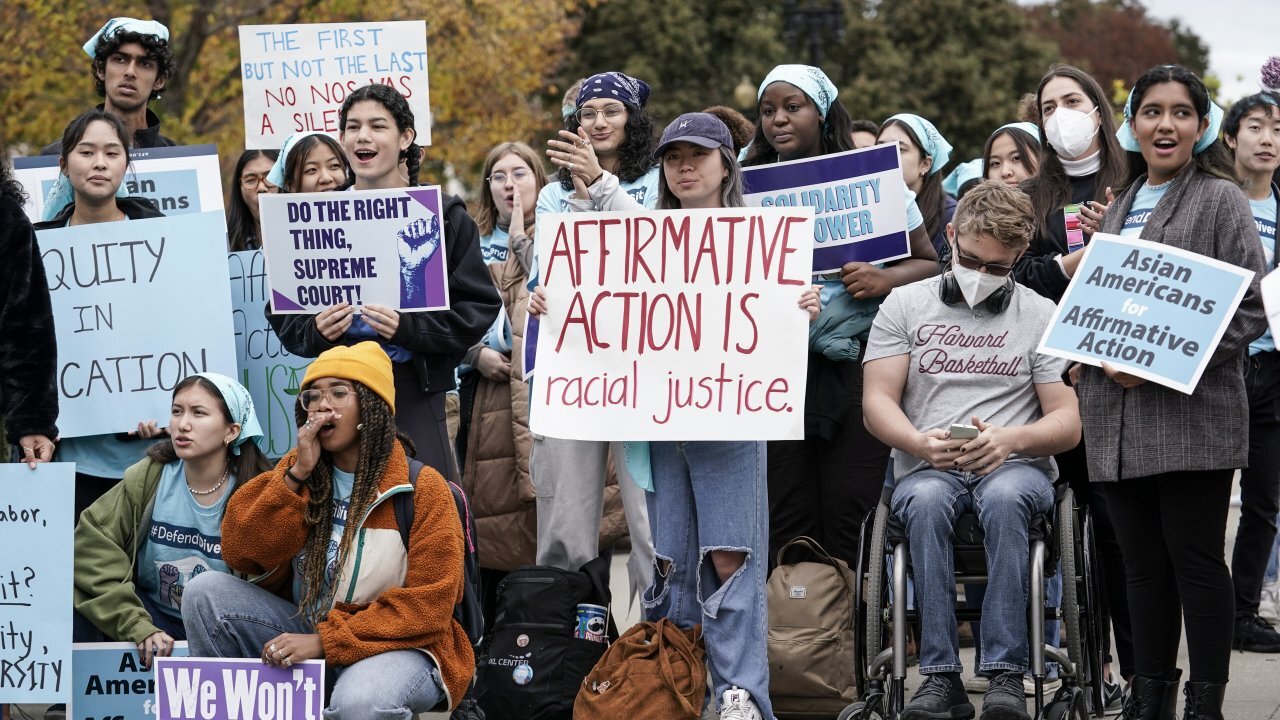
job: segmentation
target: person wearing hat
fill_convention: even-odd
[[[229,498],[249,479],[270,467],[255,441],[263,436],[250,393],[235,380],[213,372],[189,376],[175,386],[168,425],[169,437],[151,446],[145,458],[125,471],[125,477],[83,512],[75,530],[74,604],[76,612],[73,633],[75,641],[125,641],[137,644],[144,668],[154,657],[171,655],[174,641],[186,639],[181,613],[186,585],[198,575],[230,572],[220,552],[223,516]]]
[[[264,663],[284,668],[305,660],[324,659],[337,679],[323,716],[340,720],[411,715],[454,706],[463,696],[474,672],[474,657],[468,637],[452,613],[464,590],[463,535],[453,497],[439,471],[425,465],[413,484],[408,477],[413,444],[395,425],[396,393],[391,360],[378,344],[370,341],[326,350],[307,368],[296,407],[297,447],[229,500],[223,522],[222,556],[231,570],[262,579],[255,585],[230,575],[205,573],[187,586],[183,608],[191,657],[260,657]],[[391,497],[413,492],[414,523],[403,540]]]
[[[131,146],[141,148],[176,146],[178,142],[162,135],[160,119],[147,107],[150,101],[158,98],[176,70],[176,64],[169,42],[169,29],[158,21],[118,17],[110,20],[84,44],[83,50],[92,60],[91,67],[97,92],[105,101],[97,107],[118,117],[123,121],[132,139]],[[42,149],[41,155],[56,155],[61,153],[61,141],[57,140]]]
[[[945,267],[949,259],[950,245],[946,237],[945,229],[955,210],[956,200],[942,189],[942,170],[950,160],[952,146],[930,121],[915,114],[901,113],[889,118],[882,124],[877,139],[877,143],[897,143],[900,149],[901,167],[907,187],[915,194],[917,203],[923,215],[925,228],[933,244],[941,265]]]
[[[1139,78],[1124,107],[1125,122],[1117,133],[1120,146],[1128,151],[1133,179],[1106,211],[1100,231],[1180,248],[1252,271],[1252,279],[1192,394],[1147,381],[1112,366],[1075,366],[1089,475],[1104,496],[1121,547],[1126,574],[1135,653],[1135,672],[1125,718],[1172,717],[1181,670],[1176,667],[1181,630],[1185,623],[1190,662],[1183,719],[1220,719],[1229,674],[1235,617],[1232,580],[1225,561],[1225,534],[1234,473],[1249,461],[1249,408],[1244,379],[1245,350],[1267,325],[1258,282],[1266,271],[1258,231],[1247,199],[1234,176],[1232,162],[1217,139],[1222,116],[1199,77],[1179,65],[1153,67]]]

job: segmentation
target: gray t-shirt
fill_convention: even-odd
[[[863,362],[909,353],[910,364],[901,403],[905,415],[918,430],[948,429],[952,423],[969,424],[974,414],[988,423],[1004,426],[1019,426],[1033,423],[1043,416],[1034,384],[1059,383],[1068,361],[1037,353],[1036,348],[1055,308],[1052,302],[1018,283],[1006,311],[994,315],[981,304],[972,310],[963,301],[950,306],[941,301],[939,294],[940,275],[894,289],[886,298],[873,323]],[[923,460],[895,448],[893,452],[896,480],[928,466]],[[1052,481],[1058,474],[1052,458],[1032,458],[1013,454],[1009,459],[1028,461],[1042,469]]]

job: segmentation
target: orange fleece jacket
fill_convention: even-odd
[[[374,601],[366,604],[337,603],[317,626],[327,661],[342,667],[383,652],[416,648],[428,652],[437,662],[448,693],[451,709],[463,696],[474,674],[474,656],[468,637],[453,616],[454,605],[462,599],[464,588],[463,535],[453,498],[443,478],[432,467],[425,467],[416,482],[414,520],[410,533],[407,571],[404,586],[383,588]],[[307,534],[303,518],[310,491],[304,486],[298,494],[290,490],[283,475],[296,461],[296,451],[289,452],[274,469],[252,479],[228,500],[223,521],[222,557],[232,569],[254,576],[273,573],[260,584],[288,598],[292,579],[291,562],[304,546]],[[408,484],[408,463],[403,446],[397,441],[379,486],[379,495]],[[389,496],[373,508],[361,528],[398,531],[393,504]],[[366,555],[360,562],[377,562]]]

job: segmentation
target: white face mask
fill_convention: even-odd
[[[966,302],[970,308],[976,307],[997,290],[1004,286],[1008,280],[1008,276],[999,276],[968,269],[958,263],[953,263],[952,271],[955,279],[961,290]]]
[[[1063,157],[1069,159],[1077,159],[1086,152],[1100,127],[1089,117],[1099,110],[1096,108],[1088,113],[1066,108],[1058,108],[1049,118],[1045,125],[1045,133],[1049,143]]]

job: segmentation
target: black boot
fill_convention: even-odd
[[[1124,705],[1121,720],[1175,720],[1174,712],[1177,705],[1177,692],[1181,671],[1174,669],[1167,680],[1136,675],[1132,679],[1129,689],[1129,695]]]
[[[1183,716],[1183,720],[1224,720],[1222,707],[1225,695],[1225,684],[1193,682],[1188,682],[1184,689],[1186,702]]]

